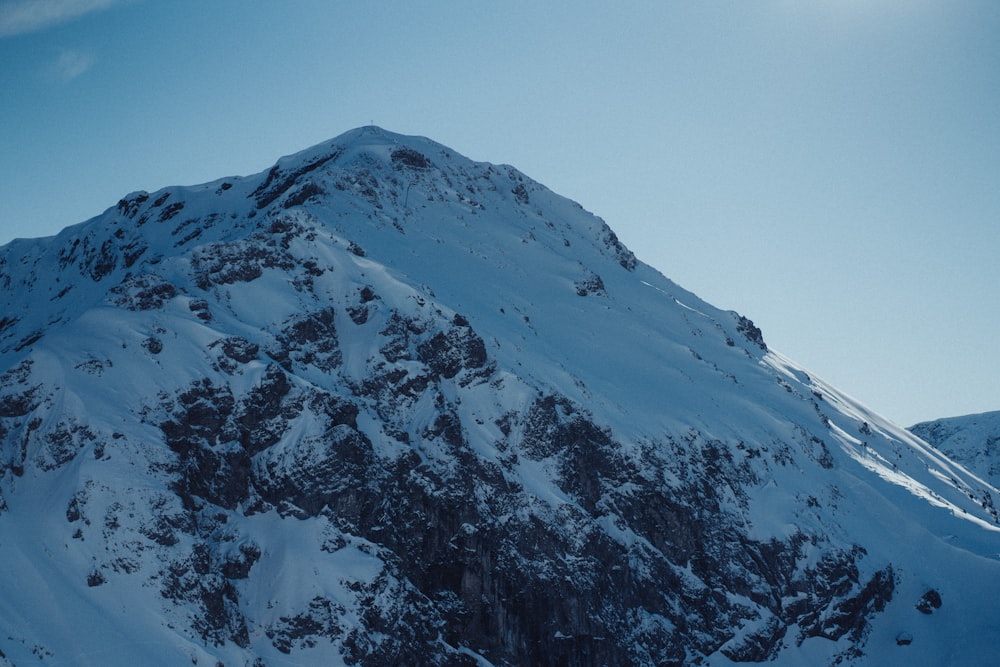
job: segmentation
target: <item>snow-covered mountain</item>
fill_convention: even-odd
[[[510,167],[474,162],[433,141],[365,127],[284,159],[265,174],[129,195],[104,214],[50,238],[14,241],[0,250],[0,665],[718,665],[765,660],[777,665],[988,665],[1000,643],[1000,532],[992,487],[921,440],[769,349],[750,319],[708,305],[635,258],[603,221]]]
[[[958,462],[970,470],[977,473],[993,486],[1000,486],[1000,411],[946,418],[920,423],[910,427],[909,430],[932,445],[954,461]]]

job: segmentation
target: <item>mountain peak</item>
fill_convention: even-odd
[[[1,662],[98,661],[112,645],[123,664],[439,664],[699,664],[772,660],[775,665],[984,662],[1000,641],[990,607],[1000,592],[1000,525],[992,487],[928,445],[770,349],[750,319],[706,303],[635,258],[602,220],[511,167],[470,160],[439,144],[368,125],[284,158],[261,174],[128,195],[101,215],[52,237],[0,247],[0,535],[0,554],[9,582],[0,591]]]
[[[446,148],[424,137],[404,135],[392,132],[375,125],[366,125],[349,130],[333,138],[280,159],[276,166],[283,166],[301,163],[310,163],[322,157],[337,153],[347,156],[366,152],[388,158],[393,149],[407,147],[419,150],[421,148],[435,153]]]

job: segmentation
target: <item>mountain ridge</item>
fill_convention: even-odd
[[[636,259],[603,221],[512,168],[469,160],[436,142],[365,126],[280,160],[262,174],[128,195],[103,214],[50,238],[0,246],[0,453],[0,536],[0,554],[25,585],[4,584],[12,602],[0,608],[4,661],[99,660],[104,638],[121,648],[119,659],[174,665],[178,656],[227,664],[294,664],[297,659],[336,664],[717,664],[772,660],[789,665],[898,660],[911,641],[921,646],[913,664],[941,664],[957,655],[979,660],[996,637],[985,600],[997,586],[971,587],[957,572],[996,573],[997,517],[990,486],[919,440],[770,349],[750,319],[711,306]],[[931,589],[946,602],[929,615],[913,609]],[[145,636],[170,649],[161,656],[121,638]],[[949,641],[963,626],[980,638],[961,646]],[[59,593],[59,605],[31,594],[48,588]]]
[[[920,437],[949,457],[981,475],[987,482],[996,487],[1000,482],[1000,457],[998,457],[997,446],[1000,441],[1000,410],[983,413],[944,418],[918,423],[908,428],[911,432]]]

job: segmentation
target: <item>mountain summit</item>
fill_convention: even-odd
[[[433,141],[366,126],[284,159],[264,174],[128,195],[100,216],[45,239],[19,240],[0,248],[0,664],[149,665],[724,665],[754,661],[784,665],[987,664],[999,644],[1000,534],[993,488],[922,441],[775,353],[749,318],[711,306],[635,258],[603,221],[510,167],[472,161]]]

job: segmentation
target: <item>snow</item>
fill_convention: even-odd
[[[221,220],[184,245],[167,222],[125,223],[116,208],[51,238],[16,242],[0,248],[0,277],[9,276],[0,310],[20,320],[0,334],[0,372],[30,358],[32,374],[52,392],[35,411],[48,427],[69,419],[116,438],[102,457],[85,448],[64,467],[0,475],[0,488],[9,508],[0,512],[0,562],[5,563],[0,609],[0,647],[10,664],[212,664],[216,658],[237,665],[244,655],[234,646],[210,649],[167,624],[182,625],[185,610],[172,608],[153,586],[135,586],[128,575],[112,568],[113,557],[134,558],[140,571],[155,571],[154,552],[109,540],[108,554],[98,544],[99,516],[79,540],[64,515],[76,491],[86,488],[108,512],[123,495],[133,503],[117,514],[134,529],[147,520],[143,502],[166,492],[154,469],[172,458],[160,446],[156,395],[212,375],[242,396],[261,381],[267,356],[223,377],[214,368],[208,346],[227,335],[241,335],[267,349],[287,321],[331,301],[345,302],[368,285],[378,296],[365,323],[357,326],[338,308],[335,323],[343,364],[333,373],[313,367],[298,369],[294,381],[299,389],[361,382],[372,372],[391,305],[418,322],[449,323],[459,313],[484,340],[497,379],[489,383],[447,383],[441,395],[461,416],[471,448],[485,461],[501,461],[499,416],[523,412],[538,395],[562,395],[593,413],[647,478],[676,482],[674,471],[645,469],[639,446],[698,433],[694,448],[710,440],[746,445],[737,453],[759,480],[744,483],[749,501],[724,508],[742,517],[750,537],[763,541],[821,528],[846,544],[864,544],[866,575],[891,562],[897,579],[893,601],[874,620],[859,665],[977,665],[991,661],[1000,637],[995,601],[1000,595],[1000,528],[981,502],[983,493],[1000,494],[987,480],[773,350],[764,351],[740,333],[735,314],[711,306],[641,262],[630,270],[608,239],[603,221],[509,167],[474,163],[428,140],[362,128],[277,162],[283,174],[337,155],[309,172],[311,181],[330,194],[284,210],[278,201],[257,212],[253,196],[268,174],[152,193],[137,210],[155,214],[151,204],[164,195],[186,204],[176,220]],[[348,624],[360,613],[352,582],[371,582],[385,570],[378,545],[342,533],[323,518],[290,519],[271,511],[250,516],[230,512],[226,532],[264,547],[252,578],[239,582],[244,607],[253,611],[250,645],[271,665],[301,664],[274,648],[262,630],[321,596],[341,604]],[[192,316],[191,302],[206,295],[193,285],[193,253],[245,238],[264,219],[301,224],[313,235],[297,235],[287,251],[322,268],[308,293],[296,287],[290,272],[267,267],[257,279],[210,286],[211,321]],[[94,249],[121,221],[124,241],[140,237],[148,246],[135,268],[119,266],[100,280],[81,276],[82,251],[60,271],[60,252],[87,238]],[[580,506],[556,482],[552,461],[520,456],[511,473],[541,513]],[[181,288],[161,309],[127,310],[107,300],[107,290],[141,267]],[[372,206],[343,179],[354,168],[378,170],[402,144],[420,152],[434,165],[430,170],[380,173],[379,207]],[[444,465],[450,454],[419,438],[441,408],[425,395],[397,408],[421,459]],[[794,646],[791,630],[776,665],[826,665],[848,646],[814,638]],[[320,423],[307,410],[283,436],[286,457],[307,459]],[[398,455],[408,446],[386,435],[385,424],[363,409],[357,426],[388,455]],[[608,513],[597,524],[617,542],[629,548],[654,549],[647,541]],[[343,664],[340,647],[329,641],[303,652],[310,663]],[[945,605],[927,617],[912,605],[930,586],[940,591]],[[343,544],[302,571],[298,565],[336,536]],[[599,275],[604,290],[578,296],[577,284]],[[84,576],[96,568],[108,577],[104,585],[89,587]],[[153,355],[142,345],[151,335],[163,340],[163,351]],[[36,438],[26,458],[39,461],[46,455]],[[36,343],[18,348],[31,332],[45,333]],[[398,367],[417,374],[419,363],[404,359]],[[514,186],[523,184],[529,204],[520,204]],[[913,636],[911,646],[895,644],[901,631]],[[731,664],[717,653],[705,665]]]
[[[909,430],[926,441],[951,460],[975,470],[987,481],[995,487],[1000,485],[1000,460],[997,456],[1000,442],[1000,412],[986,413],[946,418],[914,425]]]

